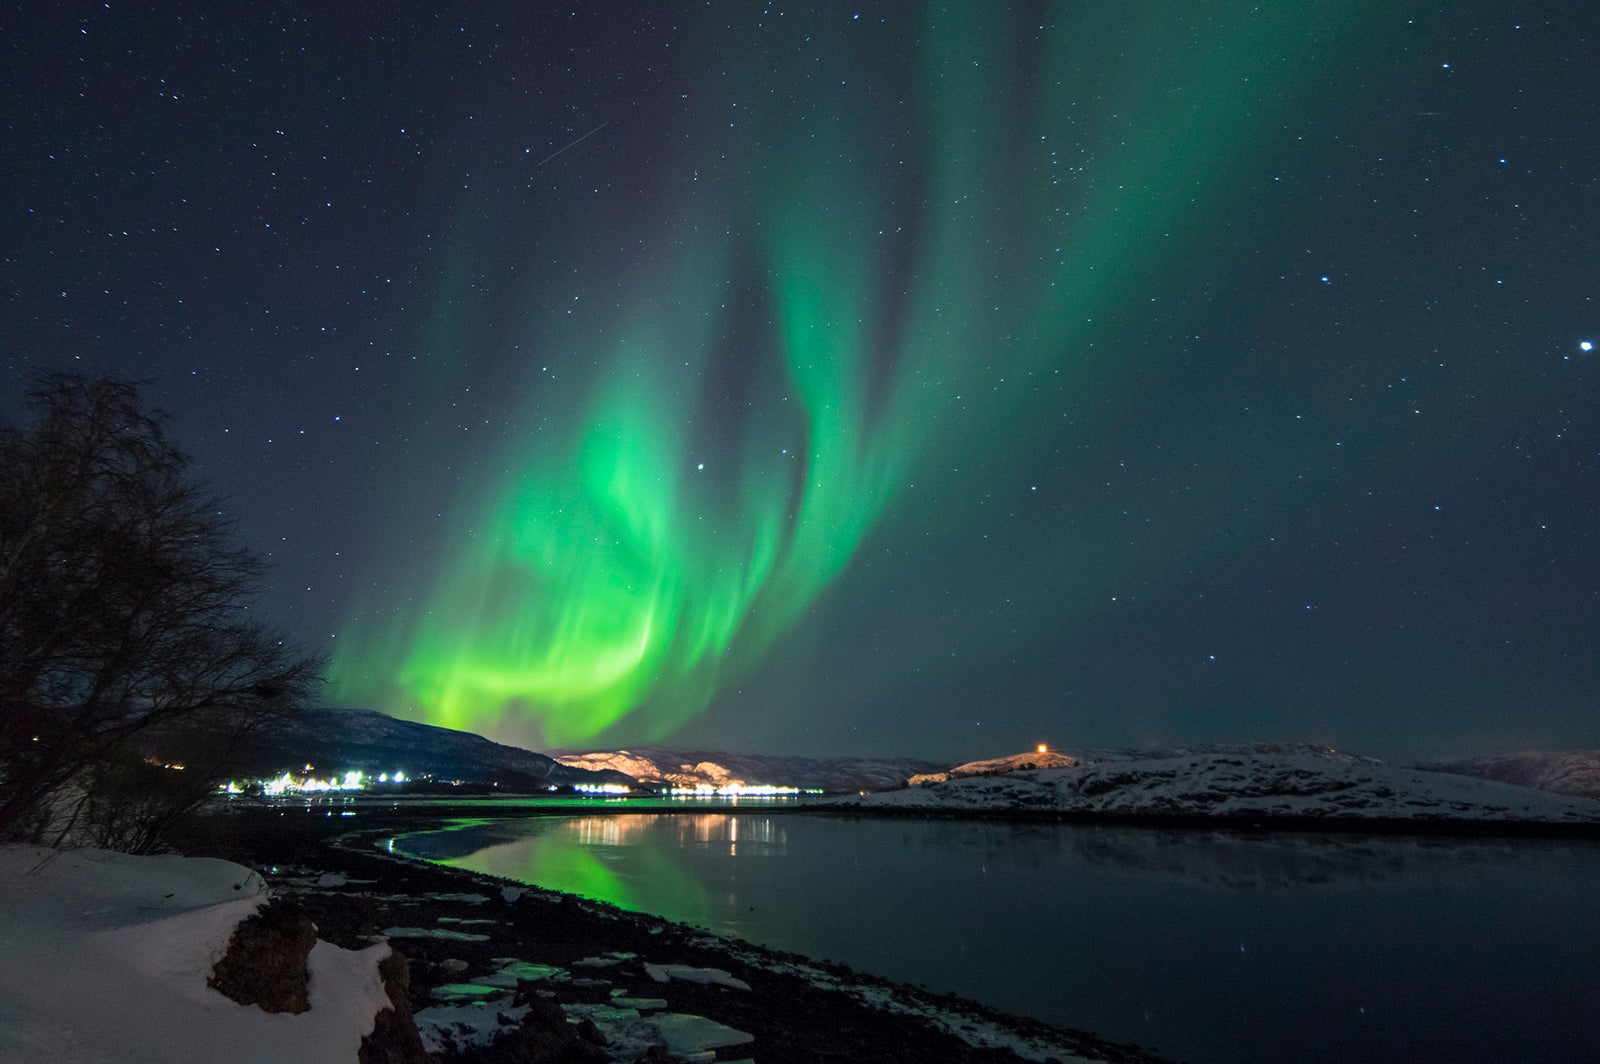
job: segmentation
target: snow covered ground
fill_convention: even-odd
[[[1398,766],[1309,746],[1257,747],[1148,752],[1084,753],[1067,766],[960,776],[955,769],[947,780],[854,798],[852,803],[869,808],[992,811],[1044,811],[1080,814],[1238,818],[1297,817],[1331,819],[1560,823],[1600,825],[1600,801],[1465,776]]]
[[[97,850],[55,851],[35,847],[0,846],[0,1037],[0,1060],[12,1064],[191,1064],[198,1062],[348,1064],[356,1059],[362,1037],[372,1029],[376,1013],[389,1005],[376,970],[387,944],[352,952],[318,941],[308,958],[310,1011],[298,1015],[270,1014],[229,1000],[206,984],[213,964],[224,953],[233,928],[266,901],[265,886],[253,871],[227,861],[171,856],[133,856]]]

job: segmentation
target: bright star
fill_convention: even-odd
[[[1584,352],[1589,352],[1593,350],[1594,345],[1591,341],[1585,340],[1579,343],[1579,349]]]

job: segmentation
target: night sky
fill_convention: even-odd
[[[979,757],[1027,747],[1301,739],[1395,758],[1597,743],[1600,643],[1600,248],[1600,15],[1590,3],[851,4],[607,3],[18,5],[0,18],[4,306],[0,326],[0,407],[12,418],[31,372],[62,367],[138,378],[269,573],[257,612],[330,662],[329,704],[368,706],[543,748],[669,741],[751,751]]]

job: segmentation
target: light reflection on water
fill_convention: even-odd
[[[846,820],[804,815],[644,813],[470,822],[397,840],[396,848],[429,859],[583,895],[944,990],[1193,1061],[1482,1060],[1595,1061],[1600,1053],[1600,919],[1594,903],[1600,845],[1577,842],[1226,833],[960,821]]]
[[[651,814],[600,816],[556,820],[554,834],[587,847],[637,845],[650,835],[659,833],[676,842],[680,848],[725,849],[729,857],[738,856],[741,839],[747,856],[757,853],[774,856],[782,856],[786,837],[781,821],[770,817],[716,813],[712,814]]]

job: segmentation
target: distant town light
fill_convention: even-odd
[[[1043,743],[1039,743],[1037,747],[1037,753],[1042,754],[1047,753],[1048,749],[1047,744]]]
[[[630,788],[624,785],[614,784],[577,784],[573,789],[579,792],[584,793],[615,795],[622,795],[630,793]]]

